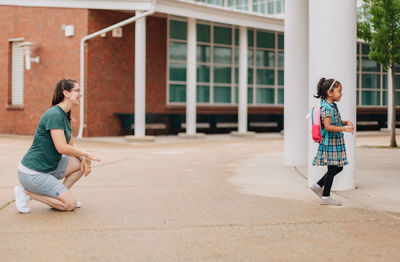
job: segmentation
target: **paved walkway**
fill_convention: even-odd
[[[175,137],[158,137],[155,143],[143,144],[125,144],[122,138],[85,139],[78,142],[81,146],[98,155],[103,161],[95,165],[92,174],[78,182],[73,191],[79,200],[83,202],[83,207],[73,212],[57,212],[40,203],[32,201],[28,203],[33,213],[22,215],[17,213],[13,203],[7,205],[13,198],[13,188],[17,183],[16,166],[31,143],[32,137],[14,136],[0,136],[0,209],[0,257],[0,261],[185,261],[397,261],[400,254],[400,149],[380,148],[376,146],[388,144],[389,138],[387,134],[365,133],[357,137],[357,190],[334,193],[345,203],[340,207],[328,207],[319,205],[318,199],[306,186],[306,167],[284,167],[283,162],[283,138],[278,134],[261,134],[252,139],[235,138],[225,135],[208,136],[203,140],[182,140]]]

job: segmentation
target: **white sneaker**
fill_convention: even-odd
[[[82,203],[78,201],[77,200],[76,208],[80,208],[82,205]]]
[[[29,199],[28,195],[27,195],[22,187],[18,186],[17,185],[14,189],[15,199],[16,209],[21,213],[29,213],[30,211],[30,210],[27,206]]]
[[[323,192],[322,188],[318,186],[315,184],[311,186],[310,188],[320,199],[322,196]]]
[[[342,202],[338,200],[334,199],[330,197],[329,197],[325,199],[322,198],[321,201],[321,205],[337,206],[343,205],[342,204]]]

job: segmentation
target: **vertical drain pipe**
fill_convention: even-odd
[[[77,138],[83,138],[84,118],[84,111],[85,87],[84,83],[85,79],[85,57],[84,59],[85,51],[85,42],[88,40],[107,32],[111,31],[116,28],[129,24],[143,17],[149,16],[155,12],[155,8],[156,0],[152,0],[152,4],[151,9],[143,13],[130,18],[91,34],[86,36],[81,39],[80,46],[80,85],[82,97],[80,103],[80,119],[79,130]]]

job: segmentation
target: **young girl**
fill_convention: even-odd
[[[327,166],[328,168],[327,172],[316,184],[311,186],[311,190],[321,198],[321,205],[341,205],[341,202],[330,197],[330,192],[334,177],[336,175],[343,170],[343,166],[348,164],[343,134],[343,131],[353,133],[354,129],[353,123],[350,121],[342,121],[338,108],[335,102],[339,102],[342,96],[342,86],[340,82],[334,79],[329,79],[321,78],[317,87],[317,94],[316,98],[321,98],[320,116],[321,118],[321,127],[327,131],[321,141],[318,148],[317,154],[314,159],[312,164],[319,166]],[[328,136],[327,143],[325,143],[325,136]]]

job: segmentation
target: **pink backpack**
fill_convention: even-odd
[[[335,112],[332,108],[330,104],[325,102],[326,101],[321,101],[321,105],[313,107],[311,112],[312,130],[312,138],[314,142],[319,143],[322,141],[322,137],[324,137],[324,139],[323,144],[327,145],[328,143],[328,137],[327,133],[328,133],[321,125],[321,120],[320,109],[322,106],[326,106],[332,113],[331,120],[332,125],[334,124],[334,120]]]

